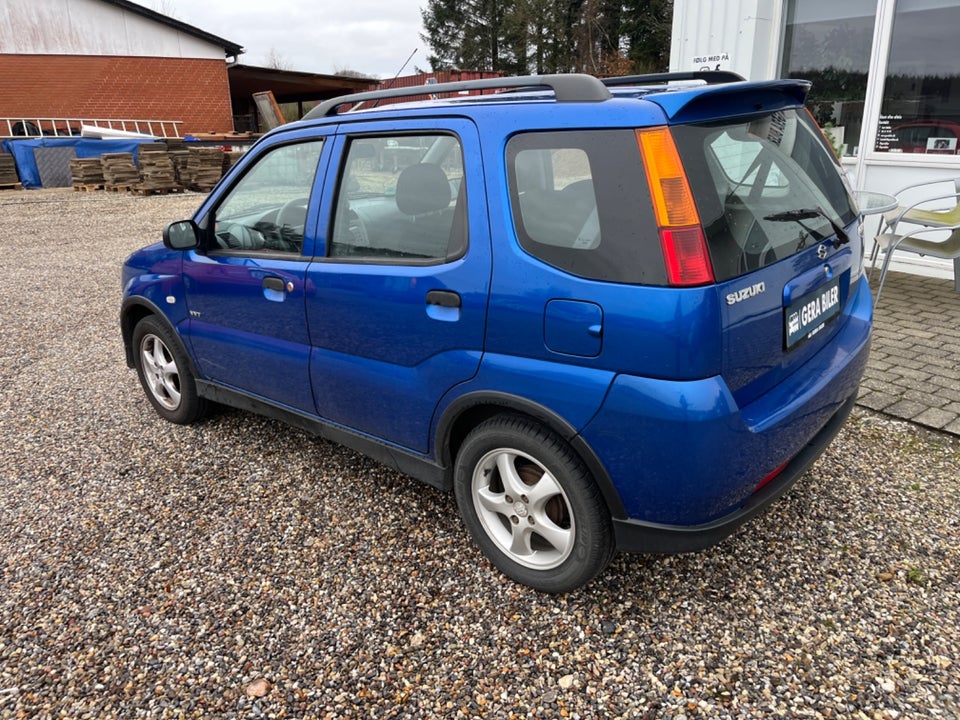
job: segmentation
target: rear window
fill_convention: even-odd
[[[528,253],[557,268],[582,277],[612,282],[665,285],[665,271],[649,194],[635,133],[628,130],[527,132],[512,138],[507,147],[510,192],[514,223],[519,243]]]
[[[786,110],[746,121],[731,123],[676,126],[673,133],[692,188],[706,236],[717,281],[728,280],[777,262],[835,234],[830,221],[843,228],[855,220],[855,215],[848,193],[835,161],[818,128],[804,111]]]

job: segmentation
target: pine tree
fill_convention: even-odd
[[[577,68],[574,35],[574,27],[584,0],[522,0],[521,11],[526,24],[527,53],[530,69],[539,74],[572,72]]]
[[[665,72],[669,67],[671,38],[672,34],[673,0],[625,0],[624,23],[622,30],[626,40],[627,56],[632,63],[633,72]]]
[[[431,48],[430,63],[434,70],[457,69],[502,72],[508,74],[573,72],[587,72],[602,76],[635,72],[656,72],[668,69],[673,0],[428,0],[426,8],[421,11],[424,27],[422,38]]]
[[[425,33],[421,34],[421,39],[428,44],[433,53],[427,58],[433,71],[457,69],[461,67],[460,58],[460,49],[463,44],[465,28],[465,14],[462,4],[457,0],[429,0],[426,8],[421,10],[421,16]]]

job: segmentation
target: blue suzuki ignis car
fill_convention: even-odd
[[[745,82],[725,72],[596,79],[585,75],[521,77],[378,91],[332,99],[260,139],[187,220],[170,224],[159,243],[135,252],[124,264],[121,327],[127,355],[157,413],[173,423],[192,423],[214,402],[276,417],[367,454],[393,468],[453,493],[468,532],[494,565],[514,580],[547,592],[568,592],[598,575],[617,551],[668,552],[697,550],[718,542],[785,492],[824,450],[851,411],[868,354],[872,318],[859,216],[838,163],[803,103],[810,84],[796,80]]]

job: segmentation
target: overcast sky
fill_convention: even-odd
[[[350,70],[381,78],[393,77],[413,51],[417,50],[402,74],[413,74],[415,66],[428,71],[428,51],[420,39],[422,28],[420,8],[426,5],[425,0],[259,0],[134,0],[145,6],[244,47],[246,52],[239,57],[242,64],[266,66],[272,51],[279,59],[284,69],[329,74],[342,70]]]

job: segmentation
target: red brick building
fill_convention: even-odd
[[[0,0],[0,138],[33,135],[70,134],[84,124],[104,125],[104,121],[126,121],[113,127],[164,136],[263,130],[252,93],[270,90],[278,103],[297,103],[301,115],[306,103],[377,87],[398,87],[495,77],[500,73],[454,71],[408,76],[385,80],[317,74],[248,66],[236,61],[245,49],[237,44],[126,0]]]
[[[233,119],[227,61],[244,52],[241,46],[126,0],[3,0],[0,4],[0,96],[0,136],[25,134],[7,125],[6,118],[41,126],[41,130],[72,127],[84,120],[179,121],[176,131],[151,129],[151,133],[184,135],[191,132],[233,131]]]

